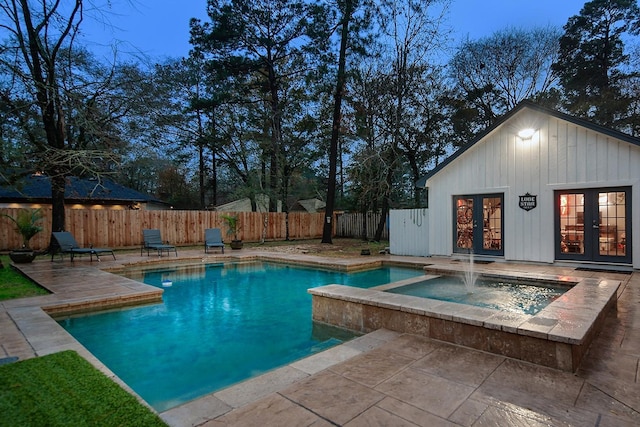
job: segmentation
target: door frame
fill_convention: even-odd
[[[632,264],[632,249],[631,245],[632,231],[632,186],[623,187],[606,187],[554,190],[554,225],[555,233],[554,250],[556,260],[568,260],[622,264]],[[625,245],[624,256],[616,255],[600,255],[600,227],[609,225],[601,224],[600,212],[599,193],[606,192],[625,192]],[[560,196],[564,194],[584,194],[582,225],[583,239],[583,253],[569,252],[563,251],[563,233],[561,221],[562,213]],[[616,239],[615,244],[622,244]]]
[[[484,193],[480,194],[460,195],[454,195],[452,199],[453,215],[452,214],[453,230],[452,242],[453,244],[453,253],[460,253],[465,254],[472,253],[481,255],[500,256],[504,256],[504,238],[505,234],[504,225],[504,193]],[[483,200],[489,198],[500,198],[500,240],[501,244],[499,249],[484,248],[485,231],[484,224],[484,211]],[[459,238],[458,231],[458,206],[457,201],[461,199],[473,199],[473,207],[471,211],[472,244],[470,248],[464,248],[458,247],[457,243]]]

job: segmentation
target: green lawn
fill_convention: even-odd
[[[152,411],[137,401],[137,399],[104,375],[76,353],[71,350],[46,356],[21,361],[0,366],[0,427],[37,426],[165,426],[164,422]],[[48,292],[11,267],[9,257],[4,255],[0,257],[3,266],[0,270],[0,300],[48,294]]]
[[[5,300],[9,299],[27,297],[48,294],[46,290],[36,284],[11,267],[11,261],[7,255],[1,255],[0,260],[4,268],[0,268],[0,300]]]
[[[74,351],[65,351],[45,356],[0,366],[0,426],[147,426],[167,426],[154,412],[138,402],[136,398],[104,375]]]

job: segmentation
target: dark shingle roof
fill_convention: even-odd
[[[65,193],[65,200],[72,202],[105,202],[109,203],[138,202],[145,202],[164,203],[158,199],[121,185],[107,178],[95,179],[88,179],[73,177],[68,177]],[[0,186],[0,200],[22,201],[47,200],[51,200],[51,186],[49,176],[31,175],[20,179],[15,185],[6,185]]]

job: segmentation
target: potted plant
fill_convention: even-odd
[[[35,253],[30,247],[29,243],[31,238],[44,229],[38,223],[42,220],[43,216],[41,209],[31,210],[24,209],[19,211],[15,217],[6,214],[2,214],[11,220],[14,224],[16,232],[20,234],[23,240],[21,248],[11,251],[9,255],[11,259],[14,263],[27,263],[32,261],[35,257]]]
[[[230,244],[232,249],[242,249],[244,243],[238,237],[238,233],[240,228],[239,219],[237,215],[222,215],[221,217],[225,222],[227,226],[227,234],[234,236]]]

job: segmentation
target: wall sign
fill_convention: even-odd
[[[537,195],[532,195],[528,192],[524,195],[519,196],[519,207],[524,210],[529,211],[537,207]]]

